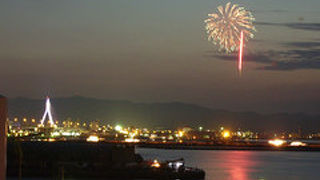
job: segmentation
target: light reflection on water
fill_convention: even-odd
[[[187,166],[198,167],[206,171],[206,180],[252,180],[256,179],[263,180],[301,180],[299,179],[308,180],[320,179],[320,152],[281,152],[259,151],[225,151],[191,150],[171,150],[145,149],[139,148],[135,151],[147,159],[152,159],[156,158],[162,160],[166,160],[184,158]]]
[[[184,158],[187,166],[197,167],[206,171],[206,180],[302,180],[315,180],[320,179],[320,152],[282,152],[260,151],[225,151],[203,150],[167,150],[153,149],[137,148],[136,152],[141,154],[146,159],[173,160],[173,159]],[[23,180],[45,180],[41,178],[23,178]],[[67,180],[79,180],[77,179],[64,179]],[[7,179],[10,180],[18,180],[16,179]]]
[[[255,167],[259,166],[258,159],[256,158],[256,154],[255,154],[250,151],[231,151],[233,152],[228,152],[218,157],[218,162],[217,166],[219,167],[221,171],[225,170],[229,175],[231,179],[244,180],[249,179],[249,174],[251,174],[255,171],[254,168]]]

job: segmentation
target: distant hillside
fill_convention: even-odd
[[[233,112],[221,110],[215,110],[191,104],[175,102],[169,103],[134,103],[129,101],[111,100],[105,100],[75,96],[73,97],[59,98],[51,99],[55,118],[59,120],[70,118],[74,120],[78,119],[81,121],[99,120],[103,123],[115,124],[132,125],[140,127],[165,127],[172,128],[188,125],[194,127],[204,126],[208,128],[214,128],[222,125],[227,127],[269,131],[276,130],[296,130],[300,129],[310,131],[320,131],[320,116],[313,116],[301,113],[291,114],[284,113],[278,114],[272,114],[264,115],[253,112]],[[9,99],[9,117],[32,117],[40,119],[44,110],[44,100],[21,98]]]

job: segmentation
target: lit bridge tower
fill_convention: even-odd
[[[55,125],[53,119],[51,111],[51,105],[50,98],[47,96],[46,98],[45,111],[41,121],[41,125],[44,126],[44,122],[46,118],[47,115],[49,119],[49,123],[52,127],[53,126]]]

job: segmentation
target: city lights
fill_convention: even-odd
[[[310,146],[306,143],[294,140],[300,136],[292,132],[282,133],[270,133],[268,137],[259,136],[258,132],[253,132],[249,130],[241,130],[240,128],[235,131],[232,131],[222,126],[216,127],[216,129],[211,129],[207,127],[197,126],[193,128],[189,126],[179,127],[175,129],[148,129],[144,127],[139,128],[134,126],[125,126],[119,125],[112,126],[109,124],[101,124],[97,121],[85,122],[79,120],[65,119],[60,122],[54,121],[58,124],[51,125],[49,121],[44,124],[31,123],[36,119],[32,117],[24,117],[19,119],[15,117],[16,118],[9,119],[9,132],[8,137],[13,137],[26,138],[31,140],[44,141],[56,141],[83,140],[89,142],[134,143],[172,144],[190,144],[188,143],[203,145],[204,143],[211,144],[216,142],[221,143],[225,143],[237,145],[241,144],[246,145],[253,139],[255,143],[259,143],[259,138],[279,137],[279,139],[272,139],[268,141],[263,141],[263,145],[267,147],[273,146],[277,147],[284,146],[287,142],[291,142],[285,146],[290,148],[305,146]],[[319,135],[315,134],[309,134],[304,137],[311,138],[320,138],[320,132]],[[49,112],[47,112],[48,117]]]
[[[127,138],[126,137],[125,142],[132,143],[137,143],[141,141],[139,139],[131,138]]]
[[[269,144],[277,147],[281,146],[287,142],[284,140],[279,139],[275,139],[273,140],[269,140],[268,142]]]
[[[54,121],[58,124],[51,125],[49,120],[47,123],[51,126],[46,126],[42,124],[28,123],[23,123],[25,119],[29,119],[26,117],[21,119],[20,123],[18,118],[16,125],[11,123],[9,136],[20,137],[27,137],[40,136],[44,138],[53,138],[61,140],[76,139],[82,139],[84,136],[89,137],[93,131],[99,137],[99,141],[112,141],[128,143],[153,142],[156,143],[186,143],[190,142],[194,143],[198,142],[212,140],[216,137],[224,139],[231,137],[233,132],[225,130],[221,131],[220,127],[216,130],[205,129],[205,127],[198,127],[194,129],[190,126],[180,127],[176,129],[153,129],[130,127],[125,127],[120,125],[112,126],[109,124],[100,124],[95,121],[89,122],[73,121],[69,118],[60,122]],[[253,138],[253,132],[247,131],[241,131],[241,136],[235,136],[239,138]],[[15,123],[15,118],[10,121]],[[35,118],[30,118],[31,122]],[[91,138],[88,139],[90,142]]]
[[[88,142],[99,142],[99,137],[95,135],[91,135],[85,140]]]
[[[122,126],[118,125],[116,125],[115,128],[116,131],[122,131]]]
[[[178,134],[179,137],[181,137],[185,134],[184,133],[183,131],[179,131]]]
[[[229,131],[225,130],[226,131],[222,131],[224,132],[222,133],[224,138],[229,138],[231,135]]]
[[[159,162],[157,162],[159,161],[155,159],[151,165],[151,167],[160,168],[161,166]]]
[[[290,143],[290,146],[306,146],[307,144],[300,141],[294,141]]]

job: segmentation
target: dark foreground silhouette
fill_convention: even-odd
[[[110,179],[204,179],[205,174],[203,170],[185,167],[183,161],[179,160],[179,167],[176,166],[176,161],[159,162],[159,166],[155,167],[152,161],[145,161],[139,154],[135,154],[135,146],[128,144],[110,144],[101,142],[99,143],[90,143],[81,141],[67,142],[48,142],[14,141],[10,140],[8,143],[8,167],[7,171],[8,177],[39,177],[57,179],[71,178]]]

